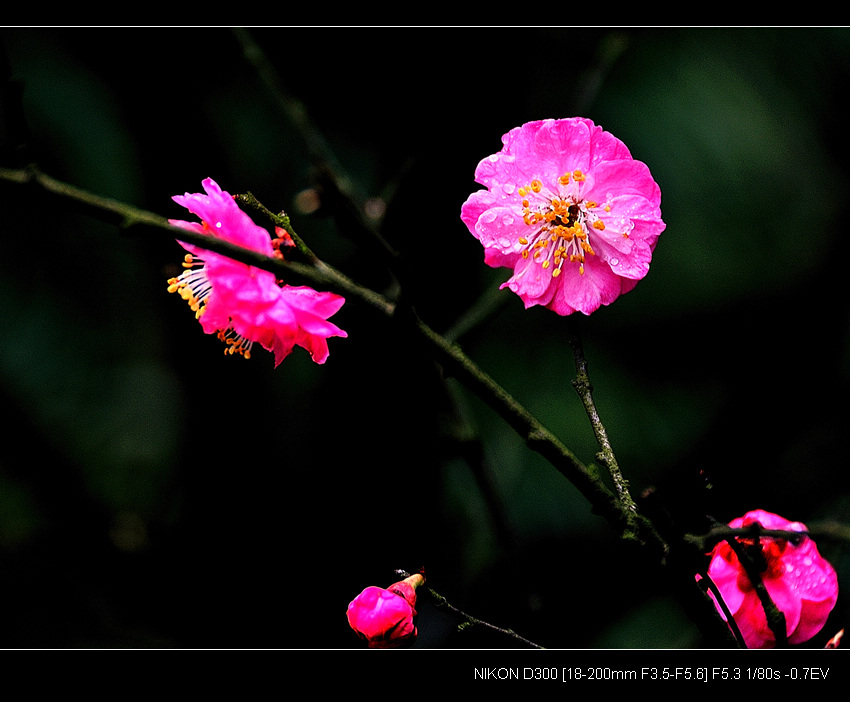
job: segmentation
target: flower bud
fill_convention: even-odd
[[[384,589],[376,586],[367,587],[348,605],[347,618],[352,629],[362,638],[367,641],[370,648],[394,648],[412,645],[418,633],[415,625],[416,611],[416,594],[415,589],[426,580],[422,575],[415,574]]]

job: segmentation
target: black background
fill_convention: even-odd
[[[177,243],[157,235],[123,236],[115,227],[5,183],[0,190],[0,298],[5,334],[0,349],[0,398],[4,407],[0,468],[0,644],[15,648],[362,648],[345,621],[346,604],[367,585],[390,585],[396,568],[426,570],[429,585],[467,612],[553,648],[676,648],[702,645],[698,633],[652,570],[618,543],[612,530],[555,471],[526,449],[488,408],[449,381],[415,343],[363,305],[347,304],[333,319],[350,337],[330,340],[330,359],[318,367],[299,349],[277,369],[261,350],[250,361],[226,356],[164,284],[183,254]],[[250,31],[323,135],[358,196],[386,198],[382,232],[409,263],[408,293],[425,322],[443,332],[509,276],[484,266],[480,247],[458,217],[480,159],[500,149],[500,135],[528,120],[583,114],[621,138],[659,181],[666,224],[646,279],[616,303],[581,321],[598,403],[623,469],[637,494],[651,486],[682,526],[697,528],[707,513],[724,522],[758,507],[801,521],[848,520],[847,427],[848,343],[846,244],[848,31],[837,29],[457,29],[279,27]],[[45,172],[93,192],[173,218],[188,217],[170,196],[199,190],[207,176],[232,193],[251,191],[272,210],[286,209],[314,251],[359,281],[383,289],[389,281],[379,256],[346,235],[327,205],[311,215],[298,210],[299,194],[316,184],[304,142],[243,56],[237,37],[228,28],[5,28],[0,36],[14,84],[21,88],[28,143],[20,151],[17,127],[5,122],[2,166],[18,167],[33,159]],[[460,340],[466,352],[548,425],[586,462],[596,447],[570,380],[574,371],[563,319],[503,292],[494,313]],[[417,648],[512,647],[516,642],[478,629],[457,634],[455,619],[421,602]],[[480,448],[497,497],[489,503],[457,438],[459,405]],[[846,582],[847,549],[826,541],[820,545]],[[844,596],[815,647],[847,623]]]

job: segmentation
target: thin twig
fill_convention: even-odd
[[[733,616],[718,587],[708,574],[707,569],[703,569],[700,573],[700,578],[699,583],[705,588],[707,597],[707,590],[711,590],[716,602],[722,611],[726,622],[731,630],[739,647],[746,648],[745,640]]]
[[[481,626],[510,637],[527,645],[533,648],[540,649],[545,648],[523,637],[512,630],[499,627],[470,615],[451,604],[447,599],[429,587],[424,587],[430,597],[435,608],[448,611],[462,619],[467,626]],[[397,570],[396,574],[401,577],[409,577],[410,574],[402,570]],[[463,624],[459,629],[465,628]]]

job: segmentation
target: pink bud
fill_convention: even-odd
[[[416,574],[391,585],[387,589],[371,586],[363,590],[348,606],[347,617],[350,625],[359,636],[367,641],[370,648],[394,648],[411,645],[415,640],[418,632],[414,622],[416,615],[416,596],[415,589],[425,581],[424,576]]]

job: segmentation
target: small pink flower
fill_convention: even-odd
[[[821,557],[813,540],[803,536],[798,543],[770,537],[761,537],[757,540],[739,537],[739,541],[745,550],[756,550],[756,559],[762,562],[760,577],[773,602],[785,617],[789,644],[798,644],[809,640],[822,629],[837,600],[838,590],[837,576],[831,565]],[[742,565],[729,544],[724,541],[717,544],[712,552],[708,575],[717,586],[749,648],[773,648],[776,643],[773,632],[769,628],[764,610],[756,592]],[[801,522],[791,522],[775,514],[761,510],[754,510],[728,524],[733,528],[741,528],[757,523],[764,529],[802,532],[808,529]]]
[[[271,273],[183,242],[178,242],[188,251],[183,264],[187,270],[169,281],[169,292],[177,292],[189,303],[206,334],[216,333],[227,345],[226,353],[237,353],[249,358],[254,342],[275,354],[275,367],[298,345],[308,350],[316,363],[324,363],[328,356],[327,338],[334,336],[347,337],[347,333],[326,320],[342,307],[345,299],[332,293],[320,293],[308,287],[281,285]],[[280,256],[279,247],[274,246],[268,231],[257,225],[238,206],[231,195],[221,190],[213,180],[207,179],[202,182],[206,194],[187,194],[172,199],[200,218],[202,222],[170,221],[174,225],[224,240],[269,256]]]
[[[385,589],[374,586],[367,587],[348,605],[347,616],[350,626],[359,636],[367,641],[370,648],[396,648],[411,645],[415,641],[418,632],[415,623],[416,588],[424,582],[424,576],[416,574]]]
[[[513,268],[513,276],[500,287],[507,287],[520,296],[527,308],[539,304],[565,316],[577,311],[588,314],[634,288],[647,273],[656,242],[665,225],[660,213],[660,190],[644,163],[634,160],[623,143],[586,118],[532,121],[503,135],[503,150],[480,161],[474,179],[488,189],[472,193],[462,207],[461,218],[485,249],[485,261],[489,266]]]

